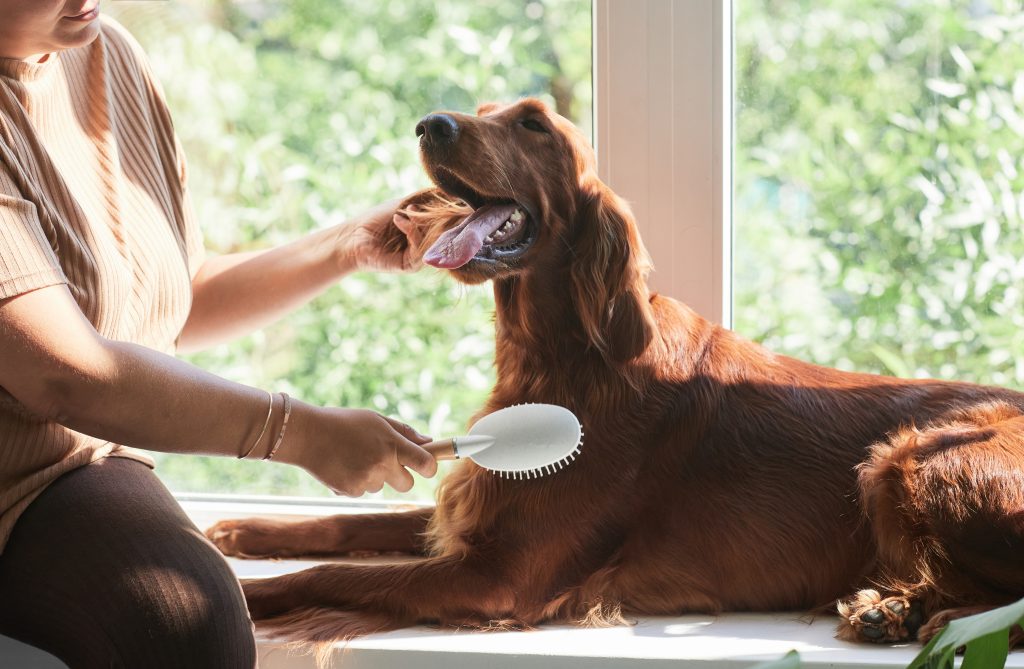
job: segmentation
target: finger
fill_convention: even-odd
[[[409,425],[395,419],[385,417],[389,424],[401,435],[410,441],[417,444],[423,444],[431,441],[431,437],[421,434]]]
[[[414,225],[411,219],[406,214],[404,210],[400,210],[393,215],[393,224],[404,234],[408,237],[414,232]]]
[[[388,475],[386,481],[393,489],[399,492],[407,492],[412,489],[414,482],[412,475],[403,467],[395,467]]]
[[[414,470],[422,476],[429,478],[434,476],[437,471],[437,461],[433,455],[419,446],[409,441],[405,441],[398,444],[397,455],[399,464]]]

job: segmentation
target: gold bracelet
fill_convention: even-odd
[[[267,390],[269,401],[267,415],[262,429],[253,444],[243,453],[238,456],[238,459],[243,459],[249,456],[260,442],[261,442],[268,428],[273,408],[273,394]]]
[[[272,459],[283,441],[291,412],[291,404],[289,396],[285,393],[281,392],[284,404],[284,416],[282,425],[276,441],[271,449],[262,459],[268,461]]]

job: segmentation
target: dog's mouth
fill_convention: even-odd
[[[474,263],[513,266],[529,249],[536,239],[536,226],[528,208],[515,200],[485,197],[446,169],[440,168],[433,171],[436,184],[448,194],[461,199],[474,208],[474,212],[455,227],[445,232],[426,252],[423,259],[426,264],[443,269],[455,269]]]

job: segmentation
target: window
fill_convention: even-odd
[[[1007,2],[905,2],[721,0],[594,1],[579,0],[346,3],[188,0],[174,3],[120,3],[111,7],[145,45],[167,90],[191,163],[194,194],[211,249],[225,251],[280,242],[385,198],[424,186],[411,129],[421,114],[437,108],[472,109],[478,101],[539,94],[594,134],[602,177],[632,204],[656,267],[651,285],[780,352],[828,365],[908,376],[937,376],[1019,386],[1024,384],[1022,291],[1024,111],[1024,21],[1018,4]],[[195,357],[197,363],[228,377],[326,404],[369,407],[404,418],[436,435],[458,433],[493,382],[490,290],[462,288],[434,272],[408,276],[353,275],[309,308],[244,342]],[[159,470],[176,490],[323,495],[323,488],[294,468],[162,456]],[[592,43],[596,57],[590,84]]]
[[[473,112],[478,102],[539,95],[587,130],[591,127],[591,9],[589,0],[549,0],[515,3],[498,0],[390,0],[383,2],[300,0],[183,0],[165,3],[115,3],[107,9],[141,41],[165,90],[190,163],[190,186],[209,249],[214,253],[264,247],[340,221],[364,207],[429,185],[418,162],[414,124],[424,114],[440,108]],[[437,437],[460,434],[493,385],[492,298],[488,287],[466,288],[430,269],[411,276],[354,275],[290,318],[242,341],[194,356],[191,361],[227,378],[262,387],[283,390],[312,403],[370,408],[398,417]],[[331,494],[305,473],[287,466],[157,454],[158,472],[174,491],[322,496]],[[437,480],[418,482],[415,496],[429,497]]]
[[[1024,236],[1022,227],[1024,128],[1024,53],[1018,47],[1024,26],[1020,2],[826,2],[758,0],[624,3],[596,0],[596,135],[603,178],[633,205],[656,268],[651,285],[777,351],[831,366],[912,377],[931,376],[1022,387]]]
[[[824,364],[909,377],[940,377],[1022,387],[1024,383],[1024,283],[1024,50],[1024,14],[1018,2],[865,2],[858,0],[811,2],[740,0],[735,5],[735,328],[775,350]]]

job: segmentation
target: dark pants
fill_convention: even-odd
[[[68,473],[49,486],[19,518],[0,561],[0,633],[51,652],[73,669],[126,668],[252,669],[257,663],[253,629],[237,579],[222,556],[197,529],[153,472],[142,463],[122,458],[106,458]]]

